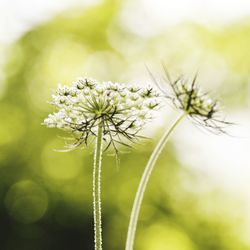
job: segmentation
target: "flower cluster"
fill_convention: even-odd
[[[211,132],[217,134],[222,133],[226,133],[225,127],[233,123],[228,122],[223,119],[221,119],[219,114],[221,110],[221,108],[217,100],[211,99],[207,94],[202,92],[196,84],[197,76],[196,74],[190,84],[189,81],[182,77],[177,78],[176,80],[172,81],[169,74],[165,67],[164,68],[167,79],[163,82],[169,85],[160,85],[157,81],[150,72],[149,72],[154,81],[157,85],[166,98],[171,99],[175,107],[180,110],[185,112],[195,123],[204,127]],[[168,86],[170,86],[170,91],[168,87]]]
[[[159,94],[151,87],[145,88],[141,88],[118,83],[106,82],[99,83],[95,80],[87,78],[80,78],[70,86],[58,86],[56,94],[52,95],[52,104],[56,106],[57,111],[50,115],[44,120],[44,124],[51,128],[55,127],[61,129],[71,132],[75,135],[76,141],[73,147],[88,143],[90,137],[97,136],[97,129],[101,123],[103,130],[103,138],[107,145],[107,149],[111,144],[117,152],[116,143],[125,145],[124,138],[130,141],[134,141],[138,137],[138,133],[152,117],[152,111],[158,108],[160,102]]]
[[[217,100],[211,99],[207,94],[203,93],[199,89],[196,84],[196,75],[190,85],[186,80],[181,78],[171,84],[172,89],[174,93],[173,101],[176,107],[184,111],[191,117],[193,121],[200,125],[206,126],[206,129],[214,133],[225,133],[224,128],[232,123],[227,122],[223,119],[221,119],[219,115],[221,108]]]

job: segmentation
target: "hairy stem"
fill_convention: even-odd
[[[155,148],[151,155],[143,173],[136,195],[133,206],[130,218],[129,226],[127,235],[126,246],[125,250],[133,250],[133,246],[136,230],[137,223],[141,206],[145,190],[151,174],[156,162],[159,157],[169,138],[172,133],[176,127],[186,115],[186,113],[184,113],[174,122],[170,129],[166,131]]]
[[[102,235],[101,214],[101,175],[102,155],[102,150],[103,130],[103,125],[101,122],[98,127],[98,132],[96,140],[94,159],[93,172],[93,195],[94,225],[94,231],[95,235],[94,238],[95,246],[95,250],[101,250],[102,248]]]

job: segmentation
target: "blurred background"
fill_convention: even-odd
[[[0,202],[0,250],[68,250],[93,249],[92,188],[92,148],[63,153],[53,151],[64,147],[63,132],[41,126],[42,121],[53,109],[47,102],[58,83],[69,84],[80,76],[89,76],[104,82],[108,80],[148,85],[151,81],[146,69],[146,64],[157,78],[163,77],[162,60],[174,77],[183,74],[191,79],[197,71],[199,84],[224,105],[226,119],[238,124],[230,128],[231,136],[216,136],[200,130],[187,119],[178,127],[160,158],[151,178],[142,207],[135,245],[135,250],[250,250],[250,92],[250,2],[246,0],[217,1],[181,0],[170,1],[130,0],[52,0],[35,1],[27,0],[0,0]],[[121,155],[121,164],[118,170],[113,156],[105,153],[103,165],[102,190],[104,249],[117,250],[124,249],[129,218],[135,193],[144,167],[157,141],[178,115],[178,111],[169,107],[161,112],[144,133],[152,139],[143,141],[133,149]]]

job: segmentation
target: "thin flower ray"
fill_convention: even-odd
[[[206,130],[215,134],[229,134],[226,130],[228,126],[236,124],[229,122],[222,118],[220,118],[221,107],[218,101],[210,98],[208,92],[202,92],[197,84],[198,71],[194,76],[190,84],[189,81],[182,76],[177,77],[175,80],[172,80],[168,71],[165,65],[163,63],[164,74],[165,72],[165,77],[163,82],[158,82],[148,68],[147,69],[152,79],[164,96],[166,98],[172,100],[172,104],[178,109],[185,113],[189,117],[192,122],[200,127],[204,127]]]

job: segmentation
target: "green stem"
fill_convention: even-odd
[[[101,214],[101,174],[102,154],[102,150],[103,130],[103,126],[101,122],[100,123],[98,127],[98,131],[96,141],[94,158],[93,173],[93,200],[94,220],[94,230],[95,236],[94,240],[95,244],[95,250],[101,250],[102,248],[102,235]]]
[[[176,127],[186,115],[186,113],[184,113],[174,122],[170,129],[166,131],[155,148],[146,166],[139,185],[134,202],[130,218],[129,226],[127,235],[126,246],[125,250],[133,250],[133,246],[135,235],[137,223],[141,206],[145,190],[151,174],[157,160],[158,159],[170,136]]]

